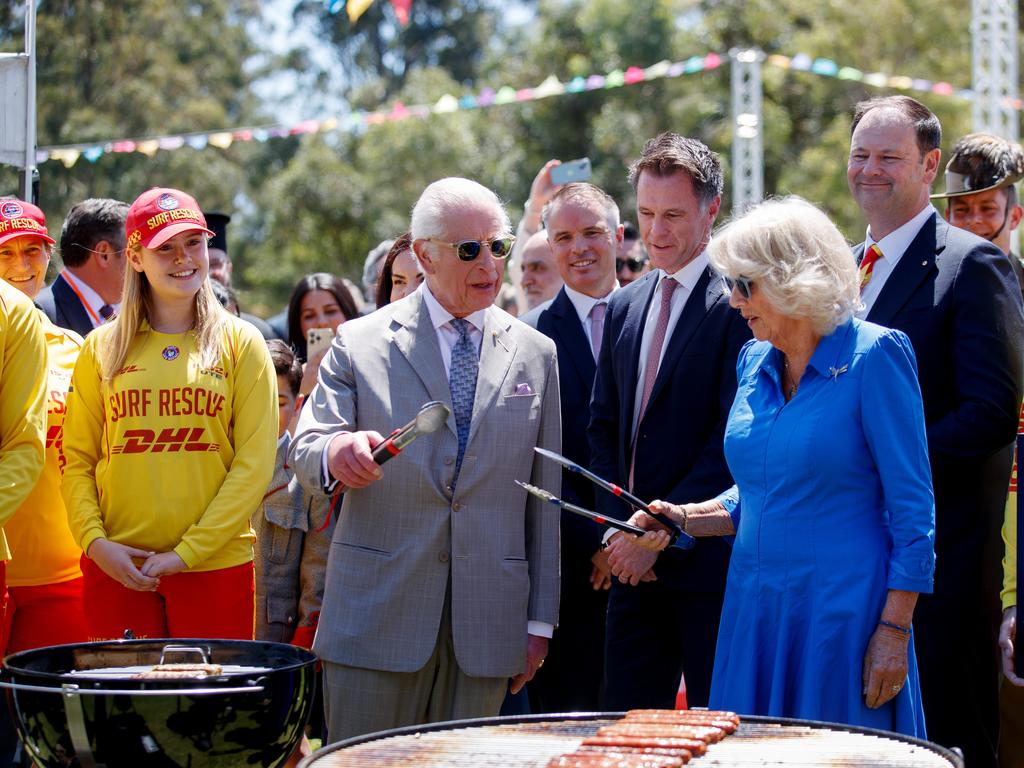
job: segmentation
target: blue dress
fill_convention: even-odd
[[[737,525],[715,658],[710,706],[751,714],[831,721],[883,729],[923,738],[925,727],[913,642],[909,644],[909,676],[898,696],[877,710],[867,709],[862,690],[863,658],[890,589],[930,592],[934,567],[934,504],[921,396],[911,342],[902,332],[852,319],[819,342],[794,397],[786,404],[781,387],[782,353],[766,342],[748,342],[737,359],[738,388],[725,433],[725,455],[737,485],[721,496]]]

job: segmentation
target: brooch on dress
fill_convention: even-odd
[[[829,368],[829,372],[830,376],[833,380],[837,380],[840,375],[848,371],[848,365],[844,363],[840,368],[832,367]]]

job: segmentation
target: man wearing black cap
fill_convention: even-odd
[[[128,206],[125,202],[109,199],[88,199],[73,206],[65,218],[60,237],[60,253],[64,267],[53,283],[42,290],[36,298],[36,303],[56,326],[72,330],[84,336],[113,316],[120,306],[124,270],[125,222]]]
[[[231,279],[233,266],[227,249],[227,226],[231,219],[230,215],[220,212],[204,212],[208,227],[215,235],[208,240],[209,268],[209,278],[227,288],[231,288]],[[254,325],[267,340],[280,338],[265,320],[246,312],[239,312],[240,317]]]

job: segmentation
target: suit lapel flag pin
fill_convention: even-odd
[[[498,330],[492,330],[492,336],[495,342],[501,345],[507,352],[511,351],[504,341],[501,337]]]
[[[849,365],[845,364],[838,368],[834,367],[829,368],[830,377],[837,381],[840,375],[848,371],[848,366]]]

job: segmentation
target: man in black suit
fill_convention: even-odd
[[[658,498],[683,503],[713,497],[733,484],[723,453],[724,424],[736,390],[736,354],[751,334],[740,315],[730,308],[722,283],[708,265],[706,247],[720,206],[723,179],[719,157],[699,141],[666,132],[648,142],[629,174],[636,193],[639,229],[654,270],[616,293],[609,305],[592,400],[589,433],[592,470],[647,500]],[[680,676],[685,672],[689,705],[707,706],[730,545],[718,538],[699,541],[691,552],[671,549],[659,554],[640,549],[624,534],[607,537],[613,576],[606,632],[606,708],[673,707]],[[632,512],[609,493],[597,493],[597,511],[622,519]]]
[[[1018,254],[1013,253],[1014,235],[1024,213],[1015,184],[1024,177],[1024,149],[1016,143],[988,133],[974,133],[961,138],[954,147],[945,171],[945,191],[931,198],[947,200],[945,218],[953,225],[971,232],[991,242],[1008,256],[1019,283],[1024,286],[1024,267]],[[1019,687],[1004,678],[1000,686],[1000,722],[999,759],[1002,766],[1024,765],[1024,687]],[[1015,615],[1015,607],[1007,607],[1003,614],[1001,635],[1009,632],[1008,625]],[[1012,502],[1008,504],[1007,516],[1017,514],[1016,506]],[[1024,417],[1017,430],[1024,433]]]
[[[119,309],[124,271],[125,226],[128,204],[110,199],[87,199],[73,206],[65,218],[60,237],[60,253],[64,266],[58,277],[37,296],[36,303],[55,325],[75,331],[83,336],[109,319]]]
[[[554,340],[557,349],[562,412],[562,453],[585,468],[591,463],[586,431],[590,416],[590,399],[609,298],[617,288],[614,259],[623,234],[617,203],[601,189],[588,183],[572,183],[561,188],[542,210],[547,244],[564,285],[555,296],[520,319]],[[545,665],[528,685],[532,712],[598,711],[601,706],[607,590],[611,584],[606,554],[601,545],[602,529],[591,521],[563,511],[561,523],[561,593],[559,623],[551,641]],[[594,505],[594,485],[567,470],[562,476],[562,498],[591,510]]]
[[[925,410],[936,505],[936,568],[934,593],[921,596],[915,614],[915,638],[928,736],[943,745],[961,747],[971,768],[996,765],[1000,552],[1000,532],[1022,391],[1024,322],[1020,290],[1007,256],[997,247],[944,221],[929,202],[929,190],[939,168],[941,128],[937,119],[923,104],[901,95],[859,103],[854,114],[847,182],[868,223],[867,239],[856,251],[862,274],[863,318],[907,333],[915,349]]]

